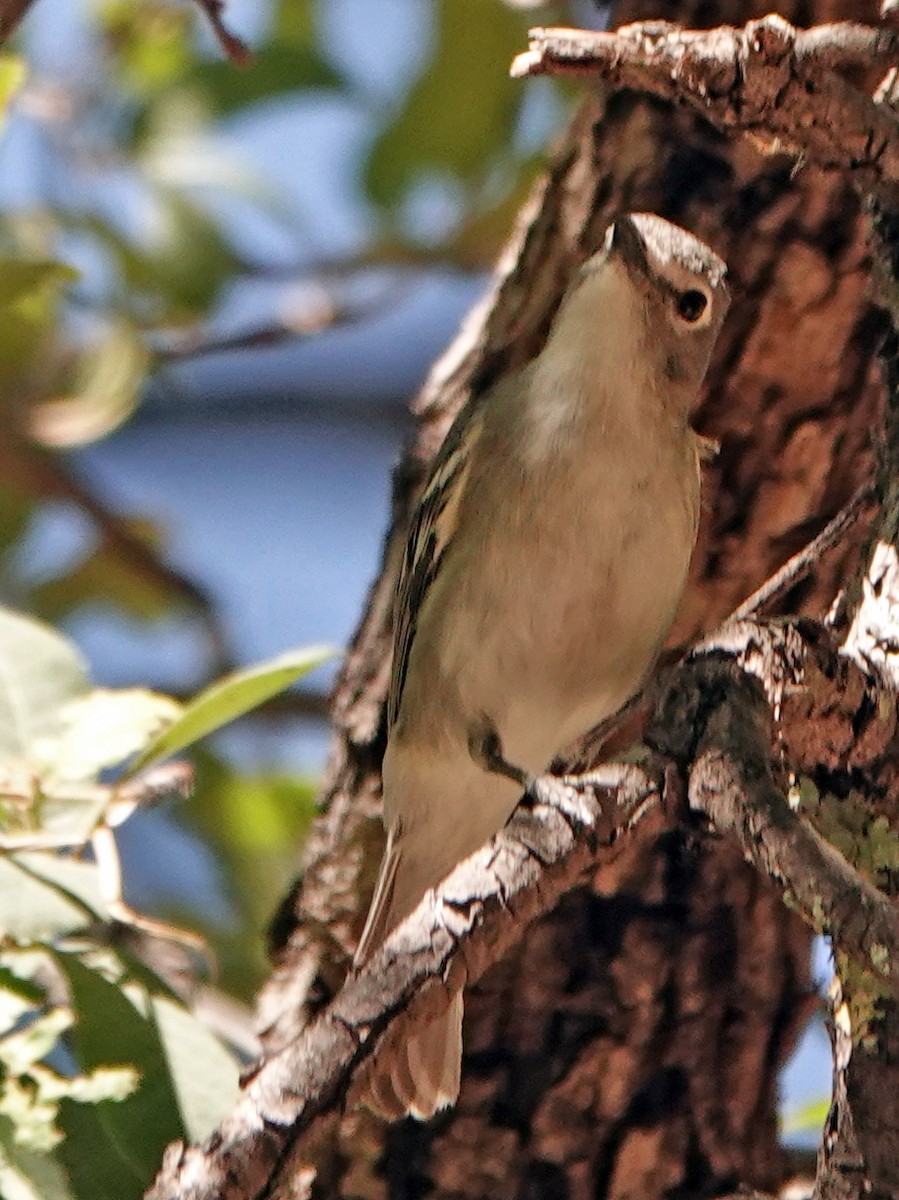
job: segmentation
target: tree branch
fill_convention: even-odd
[[[243,40],[228,29],[223,20],[224,0],[195,0],[196,4],[207,16],[216,39],[224,52],[238,66],[247,66],[252,60],[252,52]],[[34,0],[0,0],[0,45],[4,44],[12,35],[34,2]]]
[[[779,568],[773,575],[734,610],[729,621],[740,621],[759,614],[781,600],[818,565],[823,556],[842,542],[846,533],[855,523],[874,497],[874,486],[867,481],[856,492],[850,500],[833,518],[817,536]]]
[[[339,1108],[382,1036],[404,1037],[407,1025],[429,1019],[446,1003],[448,982],[455,988],[475,981],[513,944],[535,917],[548,911],[661,798],[660,782],[636,766],[614,765],[581,777],[538,780],[535,802],[520,806],[506,828],[460,866],[419,907],[363,969],[350,975],[334,1001],[306,1030],[258,1068],[237,1107],[203,1148],[170,1147],[148,1200],[249,1200],[260,1195],[279,1165],[319,1119]],[[646,740],[685,773],[691,806],[709,816],[718,831],[736,837],[748,858],[782,890],[811,924],[830,933],[837,947],[877,975],[899,997],[899,913],[789,805],[774,776],[781,759],[803,772],[813,764],[835,767],[832,748],[841,742],[834,725],[844,725],[844,745],[857,748],[858,711],[871,701],[868,680],[852,662],[837,658],[826,630],[811,621],[793,625],[730,624],[688,656],[660,688]],[[898,724],[895,697],[890,693],[877,705],[880,734],[864,743],[872,761],[888,754]],[[820,745],[809,740],[809,728],[822,732]]]
[[[899,179],[899,128],[889,111],[836,74],[842,69],[893,67],[899,57],[899,32],[840,22],[800,31],[780,16],[770,15],[739,28],[723,26],[707,31],[687,31],[666,22],[640,22],[611,33],[539,27],[530,31],[530,49],[513,60],[512,75],[568,74],[600,76],[615,89],[634,89],[690,105],[719,129],[751,134],[773,151],[788,150],[807,158],[823,169],[844,171],[863,192],[895,196]]]
[[[327,330],[359,324],[380,314],[401,294],[403,282],[396,280],[376,297],[362,300],[340,299],[324,296],[316,303],[311,303],[295,312],[284,313],[268,323],[229,334],[216,334],[193,330],[160,339],[154,350],[154,356],[159,363],[181,362],[209,355],[266,348],[317,336]]]
[[[718,833],[735,835],[749,861],[779,886],[788,901],[818,933],[830,935],[834,946],[877,975],[899,1000],[899,909],[832,847],[790,803],[773,775],[771,709],[759,680],[740,668],[737,661],[714,650],[693,658],[677,676],[677,703],[666,708],[667,719],[676,721],[675,709],[696,715],[698,706],[704,710],[690,736],[698,739],[688,774],[689,806],[708,815]],[[795,651],[782,631],[745,627],[746,649],[763,639],[769,663],[783,654],[783,678],[794,672],[796,664],[789,662]],[[809,648],[803,645],[800,675],[804,675]],[[669,726],[663,736],[671,738],[673,730]],[[690,701],[691,692],[697,699],[696,708]]]
[[[444,981],[473,982],[516,940],[535,917],[550,910],[596,860],[641,820],[657,798],[656,784],[638,767],[617,767],[614,781],[598,776],[577,781],[545,780],[538,803],[520,807],[504,830],[454,870],[435,893],[430,893],[362,969],[350,975],[334,1002],[296,1040],[261,1065],[246,1085],[238,1105],[202,1148],[185,1148],[180,1143],[170,1146],[147,1200],[248,1200],[261,1194],[278,1163],[317,1118],[341,1104],[351,1077],[374,1052],[381,1034],[402,1035],[404,1025],[432,1015],[448,998]]]

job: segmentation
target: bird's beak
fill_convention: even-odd
[[[620,257],[630,271],[646,279],[650,273],[644,242],[635,224],[629,216],[620,216],[612,225],[607,235],[610,256]]]

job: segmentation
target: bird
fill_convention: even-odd
[[[387,700],[387,741],[382,770],[383,814],[387,837],[380,872],[353,963],[363,965],[424,896],[503,826],[523,796],[521,780],[539,777],[565,747],[616,712],[643,684],[672,624],[687,579],[700,513],[700,465],[706,443],[689,424],[729,302],[725,264],[703,241],[657,215],[634,212],[613,220],[598,251],[577,270],[557,309],[543,348],[533,360],[463,406],[436,457],[412,521],[395,598],[393,660]],[[364,1102],[387,1120],[409,1115],[425,1121],[459,1097],[463,993],[455,991],[446,1011],[393,1045]]]

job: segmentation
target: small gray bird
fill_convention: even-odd
[[[725,264],[700,240],[655,215],[631,214],[614,221],[601,250],[578,271],[557,312],[544,348],[534,361],[462,411],[446,437],[415,515],[396,598],[394,658],[388,700],[389,737],[382,771],[387,847],[355,962],[362,964],[425,894],[504,825],[523,794],[509,774],[538,776],[561,750],[620,708],[641,686],[662,645],[682,595],[697,531],[702,441],[688,424],[728,302]],[[416,1031],[379,1066],[368,1103],[384,1115],[428,1118],[457,1099],[460,1078],[462,999],[458,992],[445,1015]]]

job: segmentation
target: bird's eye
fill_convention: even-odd
[[[703,292],[697,289],[690,289],[681,293],[677,296],[676,305],[678,315],[686,322],[690,324],[696,323],[702,316],[708,306],[708,298]]]

